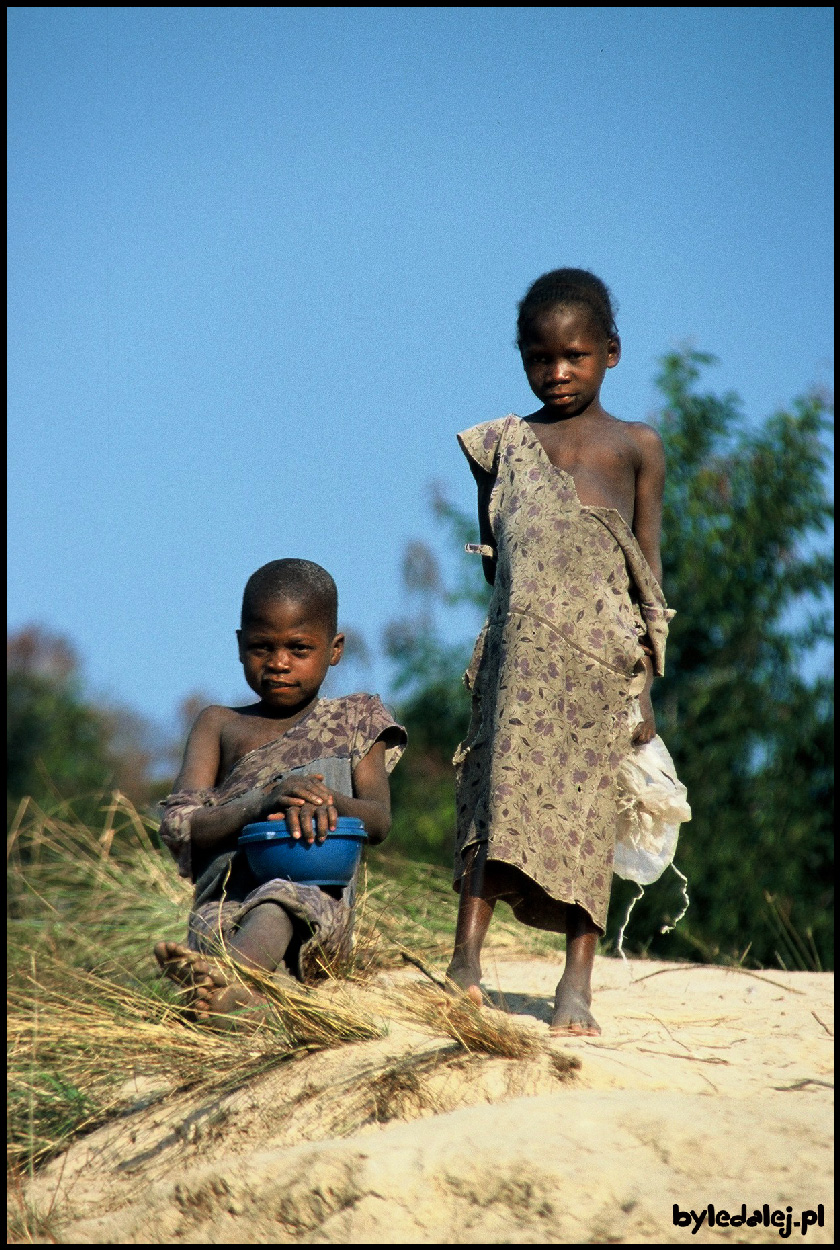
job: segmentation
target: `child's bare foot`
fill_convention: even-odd
[[[578,1036],[600,1036],[601,1030],[590,1011],[591,993],[562,979],[556,989],[553,1018],[550,1027],[550,1032],[555,1035]]]
[[[202,955],[179,943],[168,941],[159,941],[153,949],[162,973],[177,984],[191,991],[200,988],[222,987],[228,985],[228,980],[220,970],[208,962]]]
[[[200,954],[181,944],[169,941],[161,941],[156,944],[154,952],[163,973],[187,992],[187,1004],[199,1019],[206,1019],[211,1016],[227,1014],[238,1009],[259,1006],[265,1004],[265,999],[240,983],[232,982],[222,970],[209,962]]]
[[[479,964],[473,964],[463,961],[453,959],[446,972],[446,979],[462,989],[476,1006],[481,1007],[483,1002],[483,998],[480,986],[481,974]]]
[[[219,1018],[243,1011],[252,1012],[256,1009],[267,1008],[267,1000],[240,983],[233,983],[210,990],[205,987],[198,988],[192,1003],[192,1008],[198,1020],[210,1023],[219,1023]]]

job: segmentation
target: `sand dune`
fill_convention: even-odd
[[[243,1090],[207,1102],[180,1095],[143,1107],[152,1090],[137,1088],[135,1110],[76,1144],[33,1182],[28,1200],[43,1211],[53,1203],[52,1233],[60,1242],[147,1244],[306,1243],[373,1244],[775,1242],[780,1232],[774,1225],[708,1227],[708,1213],[698,1231],[673,1224],[673,1209],[735,1214],[791,1209],[794,1241],[833,1243],[833,977],[829,974],[757,972],[705,966],[597,959],[595,1012],[604,1029],[602,1038],[547,1040],[551,997],[559,969],[547,961],[485,963],[489,996],[546,1042],[536,1058],[508,1060],[465,1054],[449,1041],[393,1020],[387,1038],[342,1047],[287,1064]],[[378,988],[363,990],[336,983],[331,993],[368,996],[371,1003],[417,973],[381,974]],[[823,1225],[801,1230],[801,1212],[823,1207]],[[559,1053],[581,1060],[576,1071],[552,1058]]]

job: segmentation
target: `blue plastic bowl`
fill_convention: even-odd
[[[349,884],[360,858],[363,845],[367,837],[362,821],[356,818],[338,817],[336,830],[330,833],[322,844],[295,839],[288,834],[285,819],[253,823],[245,826],[239,838],[239,846],[245,851],[250,869],[260,883],[278,878],[305,884],[325,886],[345,886]]]

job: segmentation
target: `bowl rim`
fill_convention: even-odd
[[[344,830],[336,829],[329,834],[323,843],[312,842],[308,844],[292,837],[283,824],[280,829],[262,827],[266,822],[257,822],[257,825],[245,826],[239,836],[238,841],[239,845],[253,845],[263,842],[290,846],[300,846],[307,850],[313,847],[322,847],[334,840],[356,842],[364,842],[368,840],[368,835],[361,823],[356,830]],[[272,826],[277,826],[281,822],[270,822]]]
[[[274,830],[278,828],[285,829],[285,817],[274,820],[270,820],[250,822],[243,826],[242,833],[250,829],[259,829]],[[346,829],[350,827],[357,829],[365,829],[361,818],[355,817],[338,816],[337,831],[343,828]]]

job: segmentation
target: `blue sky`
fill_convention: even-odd
[[[657,357],[687,340],[721,358],[706,383],[739,392],[753,421],[814,386],[832,382],[832,11],[827,8],[14,8],[10,9],[9,615],[12,628],[36,621],[76,643],[91,688],[164,722],[190,690],[227,702],[243,694],[233,637],[244,580],[264,561],[291,554],[320,561],[337,577],[343,622],[363,632],[375,657],[369,671],[346,678],[387,694],[388,664],[377,656],[383,625],[405,610],[399,567],[407,540],[434,537],[427,484],[438,480],[460,506],[473,507],[472,481],[454,442],[457,429],[509,412],[535,409],[513,345],[516,304],[533,278],[556,265],[583,265],[606,279],[618,302],[624,356],[603,387],[604,406],[625,419],[644,420],[654,408]]]

